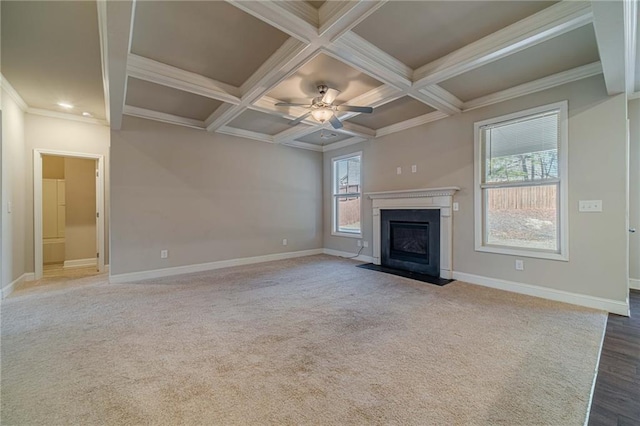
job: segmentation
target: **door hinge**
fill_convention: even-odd
[[[99,218],[99,212],[97,212],[96,215],[97,218]]]
[[[99,172],[100,171],[96,170],[96,177],[99,177]]]
[[[96,257],[99,258],[99,254],[98,252]]]

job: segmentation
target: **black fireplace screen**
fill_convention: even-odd
[[[440,211],[436,209],[431,210],[422,209],[418,210],[381,210],[381,264],[388,267],[439,276],[440,240]]]

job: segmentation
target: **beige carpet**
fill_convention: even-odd
[[[53,277],[19,290],[2,302],[1,424],[47,425],[70,424],[364,424],[583,425],[586,415],[606,316],[601,312],[456,282],[442,288],[356,267],[354,262],[324,255],[128,284],[108,284],[105,277],[77,273],[71,281]]]

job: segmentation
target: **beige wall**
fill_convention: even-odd
[[[26,158],[23,162],[26,198],[27,202],[25,218],[28,225],[26,231],[26,266],[28,272],[34,272],[33,227],[33,168],[32,154],[35,148],[69,152],[95,154],[104,156],[105,160],[105,219],[105,239],[108,245],[109,225],[109,216],[108,212],[110,199],[109,182],[109,158],[110,130],[105,126],[36,115],[26,113],[25,121]],[[105,262],[109,262],[107,246]]]
[[[25,115],[9,95],[5,92],[2,98],[2,211],[2,234],[1,283],[3,288],[22,276],[27,271],[25,260],[27,249],[25,244],[26,210],[25,186],[23,165],[26,157],[25,148]],[[11,213],[8,212],[8,203],[11,203]]]
[[[575,293],[622,301],[626,301],[627,291],[626,168],[626,102],[624,95],[607,97],[602,78],[598,76],[441,120],[372,141],[324,153],[324,247],[332,249],[357,253],[356,239],[331,236],[330,159],[338,155],[363,150],[363,192],[449,186],[461,187],[454,200],[460,203],[460,211],[454,213],[454,250],[453,267],[455,271],[535,285]],[[474,245],[473,179],[473,126],[474,122],[538,106],[565,100],[569,100],[569,262],[525,258],[525,271],[515,271],[514,256],[475,252]],[[598,214],[577,213],[579,199],[603,199],[604,212]],[[363,204],[363,240],[372,241],[371,201],[365,198]],[[417,164],[418,173],[409,173],[412,164]],[[403,174],[396,175],[396,166],[403,167]],[[362,254],[371,255],[371,244]]]
[[[44,155],[42,157],[42,175],[43,179],[65,179],[65,161],[64,157]]]
[[[125,116],[122,131],[111,131],[111,186],[112,192],[111,215],[112,220],[110,273],[116,274],[318,248],[322,248],[322,157],[320,153],[222,135]],[[168,260],[159,258],[162,248],[170,251]],[[288,238],[288,246],[282,246],[282,238]]]
[[[640,99],[636,99],[628,102],[628,109],[630,129],[630,183],[629,187],[630,195],[630,209],[629,226],[637,230],[636,234],[630,234],[630,273],[629,275],[632,280],[631,285],[635,288],[640,289]]]
[[[66,213],[65,228],[65,261],[96,258],[96,193],[95,176],[96,164],[95,160],[65,157],[64,163]]]

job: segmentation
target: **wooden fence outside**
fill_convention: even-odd
[[[488,190],[487,198],[489,210],[535,209],[555,209],[557,204],[557,186],[553,185],[551,186],[515,187],[509,188],[497,188]]]

